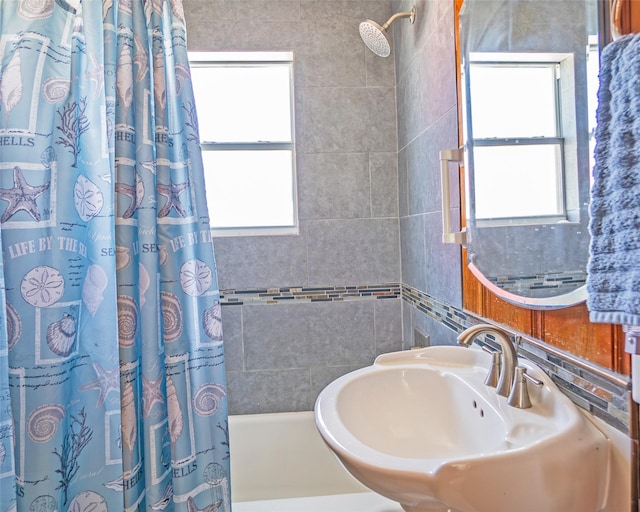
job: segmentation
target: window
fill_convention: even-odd
[[[297,209],[295,167],[293,90],[293,57],[291,52],[217,52],[213,53],[189,53],[194,94],[197,107],[207,195],[213,233],[217,236],[297,233]]]
[[[567,219],[565,161],[566,141],[563,131],[571,129],[563,115],[563,97],[561,79],[564,67],[573,69],[569,57],[539,60],[533,54],[521,61],[505,61],[503,54],[498,62],[494,55],[476,54],[469,64],[469,91],[471,110],[475,219],[494,224],[504,224],[507,218],[511,222],[531,222]],[[575,120],[572,128],[575,133]]]

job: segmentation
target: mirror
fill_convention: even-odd
[[[586,300],[586,268],[589,247],[588,212],[598,82],[599,50],[605,35],[599,30],[603,16],[598,14],[605,2],[600,0],[465,0],[460,13],[460,30],[464,123],[464,139],[467,200],[466,209],[468,264],[473,273],[494,293],[512,303],[539,309],[565,307]]]

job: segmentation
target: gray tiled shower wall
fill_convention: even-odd
[[[394,289],[377,296],[372,294],[346,297],[340,292],[332,293],[333,297],[307,299],[302,296],[284,295],[273,301],[273,295],[255,300],[259,293],[251,294],[254,300],[248,301],[246,292],[239,303],[230,302],[223,293],[223,326],[225,330],[225,348],[230,408],[232,413],[253,413],[310,410],[320,390],[340,375],[370,364],[378,354],[402,349],[399,287],[394,284]]]
[[[241,301],[230,301],[228,290],[246,292],[294,287],[358,286],[392,283],[399,294],[400,275],[400,223],[398,215],[397,124],[394,58],[380,59],[364,48],[358,32],[358,23],[368,17],[383,22],[393,13],[390,0],[184,0],[190,51],[228,51],[281,50],[294,52],[295,117],[300,234],[296,236],[217,238],[215,244],[219,281],[226,301],[223,311],[230,405],[231,413],[271,412],[310,409],[320,389],[338,375],[372,362],[376,354],[402,348],[401,301],[396,298],[376,300],[371,296],[347,297],[338,303],[329,297],[305,300],[285,298],[274,305],[245,300],[252,293],[244,293]]]
[[[184,0],[190,51],[293,50],[295,54],[296,137],[300,231],[299,236],[216,238],[215,244],[219,283],[224,296],[223,314],[231,414],[303,410],[310,409],[320,388],[348,370],[370,364],[377,354],[410,345],[414,326],[429,333],[433,342],[454,343],[455,335],[446,316],[430,315],[410,302],[406,290],[415,290],[454,311],[462,310],[460,248],[441,244],[441,212],[438,150],[458,146],[453,0],[416,0],[418,15],[414,26],[402,19],[393,25],[394,53],[387,59],[377,58],[363,46],[358,34],[358,22],[368,18],[384,23],[394,11],[409,10],[413,2],[393,0]],[[350,289],[367,287],[405,289],[405,298],[381,297]],[[307,288],[321,288],[326,297],[274,299],[277,294],[307,293]],[[460,201],[455,185],[451,194],[452,218],[458,218]]]

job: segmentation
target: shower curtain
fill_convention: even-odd
[[[186,50],[185,22],[180,0],[19,0],[17,0],[0,0],[0,234],[2,243],[0,317],[0,512],[17,511],[230,511],[228,421],[219,293],[204,191],[202,160]]]

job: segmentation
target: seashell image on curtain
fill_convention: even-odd
[[[202,160],[187,53],[185,20],[180,0],[0,0],[0,213],[0,238],[4,257],[0,262],[0,441],[0,512],[24,512],[38,510],[85,512],[231,510],[227,397],[219,290],[204,187]]]

